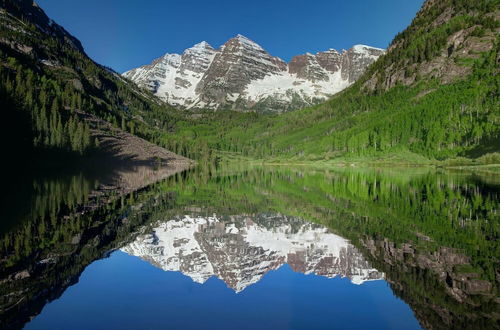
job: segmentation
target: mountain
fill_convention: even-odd
[[[499,87],[500,9],[497,1],[489,0],[427,0],[408,28],[395,36],[386,53],[366,69],[354,84],[322,103],[302,110],[289,112],[280,116],[232,115],[229,121],[227,114],[207,113],[192,119],[189,128],[179,132],[179,136],[189,136],[194,131],[223,157],[229,154],[237,156],[287,162],[296,161],[364,162],[381,159],[399,163],[435,163],[454,158],[450,164],[487,164],[500,162],[500,92]],[[298,75],[303,73],[293,65],[312,57],[306,57],[293,60],[288,67]],[[306,70],[308,77],[321,77],[323,71]]]
[[[179,117],[175,109],[167,106],[153,95],[141,90],[112,70],[96,63],[87,56],[80,41],[48,17],[35,2],[27,0],[2,0],[0,4],[0,105],[3,111],[3,121],[9,124],[1,131],[0,140],[5,143],[3,149],[8,158],[21,160],[32,155],[35,161],[41,161],[41,154],[50,154],[51,159],[56,154],[63,157],[70,155],[87,155],[94,151],[104,151],[117,154],[122,158],[127,156],[120,141],[115,138],[115,143],[103,143],[102,137],[113,137],[115,129],[134,135],[160,145]],[[140,143],[132,149],[142,149],[146,153],[152,146],[143,140],[131,138]],[[108,122],[112,128],[107,130]]]
[[[366,68],[384,54],[384,50],[362,45],[358,45],[341,52],[332,49],[314,54],[309,53],[293,57],[288,64],[280,58],[271,55],[255,42],[241,35],[237,35],[216,50],[206,42],[199,43],[179,54],[167,54],[147,65],[125,72],[123,76],[135,82],[140,86],[149,90],[170,104],[185,109],[226,109],[241,110],[250,109],[271,112],[281,112],[296,109],[321,102],[355,82],[364,72]]]
[[[4,0],[0,4],[0,107],[5,110],[3,120],[9,124],[0,132],[5,154],[14,159],[24,155],[35,155],[32,149],[84,154],[102,147],[99,137],[112,132],[99,132],[99,128],[85,118],[99,118],[122,130],[191,158],[202,159],[232,155],[263,159],[300,161],[371,159],[389,158],[399,162],[432,162],[455,158],[462,164],[472,158],[483,164],[500,161],[499,67],[498,63],[500,16],[497,0],[427,0],[409,27],[396,36],[386,52],[359,45],[341,53],[330,51],[297,56],[288,63],[270,55],[258,45],[241,35],[231,39],[217,50],[205,43],[201,43],[179,55],[166,55],[150,65],[135,71],[134,80],[169,99],[169,103],[188,108],[253,109],[249,114],[230,111],[204,112],[195,116],[172,108],[151,93],[115,72],[92,61],[76,38],[52,21],[32,1]],[[349,85],[327,101],[298,112],[292,111],[278,117],[259,115],[263,111],[281,112],[314,103],[327,96]]]
[[[480,59],[482,55],[492,51],[498,43],[499,19],[500,14],[498,2],[493,0],[466,1],[462,0],[450,1],[427,0],[417,14],[412,23],[407,29],[396,35],[389,47],[387,55],[373,67],[363,80],[363,87],[370,91],[379,90],[386,91],[398,85],[412,86],[424,79],[435,79],[444,84],[449,84],[473,74],[474,68],[473,63]]]
[[[80,41],[73,36],[62,27],[49,18],[39,6],[32,0],[22,0],[12,1],[6,0],[2,2],[3,15],[8,13],[15,17],[21,17],[32,24],[34,24],[37,29],[45,34],[50,36],[62,43],[84,54],[84,49]],[[11,25],[9,27],[15,30],[15,26]]]
[[[198,283],[203,283],[213,276],[217,276],[236,292],[240,292],[252,284],[256,283],[268,272],[278,268],[287,263],[294,271],[332,278],[337,276],[348,277],[353,284],[361,284],[365,281],[383,279],[384,275],[371,267],[361,254],[346,240],[332,233],[327,228],[297,218],[276,214],[259,214],[257,215],[242,215],[227,217],[198,217],[184,216],[160,223],[153,228],[151,233],[144,234],[122,249],[126,253],[139,257],[166,271],[179,271],[188,276]]]

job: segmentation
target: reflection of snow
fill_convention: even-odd
[[[250,285],[257,282],[267,272],[288,263],[294,271],[310,274],[314,274],[331,278],[338,275],[350,278],[352,283],[361,284],[368,280],[382,279],[384,275],[371,267],[359,252],[345,239],[329,232],[325,227],[280,215],[259,215],[255,216],[237,216],[226,219],[216,217],[194,218],[187,216],[162,223],[153,229],[153,233],[140,236],[134,242],[123,248],[126,253],[140,257],[167,271],[179,271],[192,278],[195,282],[204,283],[210,276],[217,276],[238,293]]]

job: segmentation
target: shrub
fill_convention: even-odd
[[[499,152],[495,152],[493,153],[489,153],[482,156],[477,159],[477,161],[478,163],[486,165],[487,164],[500,164],[500,154]]]

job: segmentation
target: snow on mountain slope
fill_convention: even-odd
[[[179,271],[199,283],[203,283],[212,276],[216,276],[225,282],[229,287],[238,292],[257,282],[269,271],[277,269],[286,263],[295,271],[307,274],[314,274],[331,278],[339,275],[350,278],[352,283],[359,284],[369,280],[383,279],[383,274],[372,268],[359,252],[345,239],[330,232],[324,227],[298,219],[277,214],[260,214],[251,216],[243,215],[223,218],[215,215],[211,217],[178,217],[170,221],[159,223],[150,233],[140,236],[132,243],[122,249],[127,253],[141,258],[166,271]]]
[[[197,100],[196,87],[211,64],[217,52],[206,42],[201,42],[186,50],[182,55],[174,54],[167,54],[160,58],[155,60],[152,64],[126,72],[124,75],[138,84],[139,86],[147,88],[154,93],[160,96],[167,102],[175,106],[188,106]]]
[[[279,58],[271,55],[255,42],[241,35],[237,35],[216,50],[207,43],[202,42],[186,50],[182,55],[174,54],[167,54],[147,65],[126,72],[122,74],[140,86],[148,89],[171,105],[186,109],[226,109],[277,112],[287,111],[321,102],[352,84],[362,75],[366,68],[386,51],[382,49],[361,45],[357,45],[350,49],[339,52],[333,49],[315,54],[296,55],[288,64]]]

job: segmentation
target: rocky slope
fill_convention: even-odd
[[[468,76],[473,72],[473,62],[478,59],[485,53],[494,49],[500,30],[498,22],[500,15],[500,8],[497,1],[485,0],[477,1],[453,0],[427,0],[417,14],[412,23],[407,29],[396,36],[387,50],[387,55],[367,72],[367,76],[363,80],[363,85],[368,91],[379,90],[386,91],[399,84],[407,86],[413,85],[424,79],[433,78],[444,84],[448,84]]]
[[[307,274],[314,274],[331,278],[337,276],[347,277],[355,284],[361,284],[365,281],[383,279],[383,274],[372,268],[359,252],[345,239],[329,232],[327,228],[298,219],[277,214],[261,214],[252,216],[242,215],[224,218],[215,215],[211,217],[180,217],[158,224],[152,232],[139,236],[136,241],[123,248],[126,253],[140,257],[167,271],[179,271],[199,283],[203,283],[211,277],[216,276],[225,282],[229,287],[238,292],[259,281],[267,272],[277,269],[286,263],[295,271]]]
[[[24,159],[20,163],[41,162],[42,157],[38,153],[51,158],[63,153],[80,156],[86,156],[93,152],[101,149],[98,142],[88,133],[91,129],[84,118],[92,117],[104,121],[127,132],[153,142],[158,143],[158,135],[172,131],[176,121],[180,114],[157,98],[141,89],[112,70],[96,63],[86,55],[80,41],[47,16],[44,12],[34,1],[24,0],[2,0],[0,4],[0,108],[4,109],[4,122],[9,123],[0,134],[2,141],[10,141],[2,146],[9,159]],[[123,146],[127,142],[135,139],[126,139],[118,142]],[[157,154],[151,154],[149,158],[154,158]]]
[[[46,15],[42,9],[32,0],[19,0],[15,1],[11,0],[6,0],[1,2],[0,10],[5,11],[14,15],[17,17],[21,17],[33,24],[38,29],[45,34],[82,53],[85,53],[81,42],[69,33],[61,26],[56,23]],[[8,23],[6,24],[10,29],[18,30],[18,27]]]
[[[360,45],[341,52],[332,49],[314,54],[297,55],[288,63],[277,57],[272,56],[256,43],[241,35],[237,35],[216,50],[206,42],[202,42],[188,49],[182,54],[167,54],[147,65],[126,72],[122,74],[139,85],[148,89],[172,105],[187,109],[228,109],[243,110],[248,109],[279,112],[295,109],[322,101],[352,84],[363,74],[366,68],[385,52],[381,49]]]

